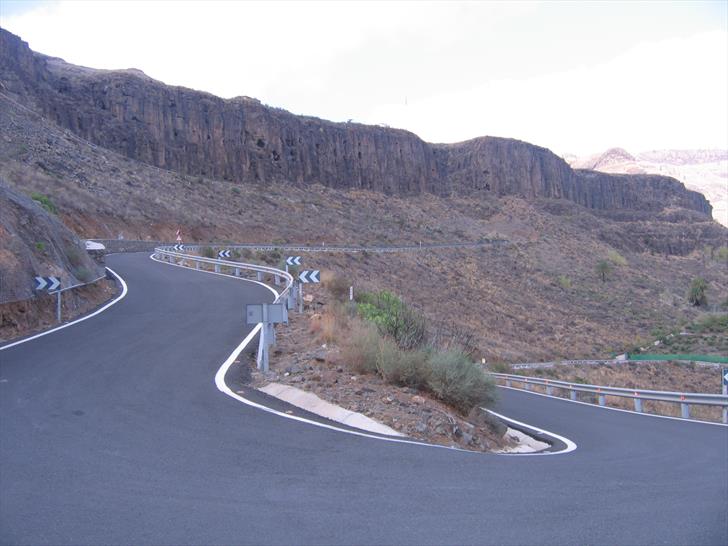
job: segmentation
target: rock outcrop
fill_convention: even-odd
[[[0,179],[0,266],[0,304],[28,299],[36,295],[33,289],[35,275],[60,277],[64,288],[94,279],[102,275],[103,271],[89,256],[81,242],[55,215],[49,213],[35,201],[10,189]]]
[[[659,211],[667,207],[681,207],[710,216],[712,208],[700,193],[689,191],[676,179],[656,175],[624,176],[572,170],[567,163],[547,149],[516,140],[486,137],[451,145],[429,144],[408,131],[350,123],[335,123],[311,117],[298,116],[244,97],[226,100],[201,92],[162,84],[135,70],[106,71],[82,68],[31,51],[23,40],[0,28],[0,91],[90,142],[154,166],[193,175],[240,182],[285,181],[303,186],[318,183],[328,187],[366,189],[404,196],[428,192],[442,196],[479,194],[514,195],[530,198],[564,198],[593,209]]]

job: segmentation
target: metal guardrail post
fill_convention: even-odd
[[[62,292],[59,290],[57,293],[57,322],[60,324],[62,321],[62,315],[61,317],[62,309],[62,300],[61,302],[62,295],[61,297]]]
[[[200,263],[199,261],[195,261],[195,267],[198,271],[200,268]]]
[[[263,280],[263,273],[259,271],[257,273],[257,280],[260,282],[264,281]]]
[[[547,394],[552,395],[554,387],[569,391],[569,398],[577,401],[577,392],[584,392],[597,396],[599,406],[606,406],[606,396],[629,398],[633,400],[634,410],[639,413],[644,413],[643,400],[681,404],[681,414],[684,419],[690,419],[690,406],[695,405],[719,406],[722,411],[722,421],[728,425],[728,386],[727,384],[723,394],[703,393],[687,393],[633,389],[584,384],[575,384],[563,381],[518,375],[490,372],[491,377],[505,381],[506,387],[512,387],[515,382],[521,389],[532,390],[534,385],[545,386]]]
[[[214,266],[214,270],[216,273],[220,273],[220,266],[219,264],[215,264]]]

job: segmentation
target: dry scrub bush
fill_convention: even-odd
[[[429,362],[428,386],[434,394],[447,403],[465,413],[477,406],[492,404],[495,400],[495,389],[494,384],[485,374],[483,370],[466,356],[459,352],[449,351],[431,355]]]
[[[345,329],[345,324],[342,323],[341,317],[334,313],[326,313],[322,315],[314,315],[310,322],[310,332],[320,341],[328,343],[334,342],[341,336],[341,332]]]
[[[375,373],[377,370],[377,358],[379,350],[379,345],[380,337],[375,327],[357,322],[352,325],[351,333],[348,341],[344,346],[342,352],[343,359],[358,373]]]
[[[329,291],[336,301],[345,301],[348,299],[350,283],[349,280],[330,271],[323,271],[321,278],[322,286]]]
[[[423,351],[414,350],[410,351],[403,351],[392,341],[383,337],[379,345],[379,352],[377,360],[377,370],[384,380],[395,385],[411,387],[417,389],[426,389],[429,375],[428,360],[428,354]]]

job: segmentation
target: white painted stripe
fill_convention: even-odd
[[[94,312],[78,319],[46,331],[18,341],[1,346],[0,347],[0,351],[28,342],[63,329],[91,318],[101,313],[118,302],[125,297],[128,291],[127,285],[123,278],[110,268],[106,268],[120,281],[122,288],[122,292],[118,297]]]
[[[659,418],[673,420],[683,422],[728,427],[728,424],[690,419],[684,419],[677,417],[661,415],[618,408],[607,406],[599,406],[599,405],[560,397],[513,387],[509,387],[501,385],[497,385],[499,388],[512,390],[523,393],[545,397],[571,403],[579,404],[591,407],[596,409],[609,410],[627,413],[645,417]]]
[[[559,452],[521,453],[487,453],[459,448],[426,443],[414,440],[409,440],[377,435],[346,429],[279,411],[245,398],[239,394],[232,391],[225,381],[225,377],[229,369],[237,358],[263,327],[259,322],[239,345],[232,352],[218,370],[215,376],[215,383],[218,390],[238,401],[251,407],[285,418],[323,428],[356,436],[389,442],[444,449],[465,453],[493,455],[510,457],[515,456],[530,456],[557,455],[567,453],[576,449],[576,444],[565,438],[549,432],[505,417],[499,414],[494,414],[511,422],[554,437],[573,447]],[[272,288],[260,282],[224,274],[192,268],[159,260],[152,254],[150,258],[159,263],[184,268],[191,271],[208,273],[236,279],[243,281],[262,285],[271,290],[278,298],[278,293]]]
[[[566,448],[560,451],[548,451],[533,453],[511,453],[510,455],[530,456],[539,455],[552,455],[565,454],[576,450],[577,444],[567,438],[545,430],[515,420],[485,408],[480,408],[483,410],[503,420],[529,429],[537,433],[555,438],[566,444]]]

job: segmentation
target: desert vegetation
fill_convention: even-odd
[[[320,318],[312,323],[312,329],[321,341],[338,343],[342,349],[342,359],[358,373],[376,374],[389,383],[428,392],[466,416],[474,407],[491,404],[495,399],[495,385],[462,348],[438,347],[435,337],[429,335],[426,318],[389,291],[359,293],[356,302],[346,303],[337,302],[330,306]],[[332,275],[325,284],[333,297],[339,299],[345,282]]]

